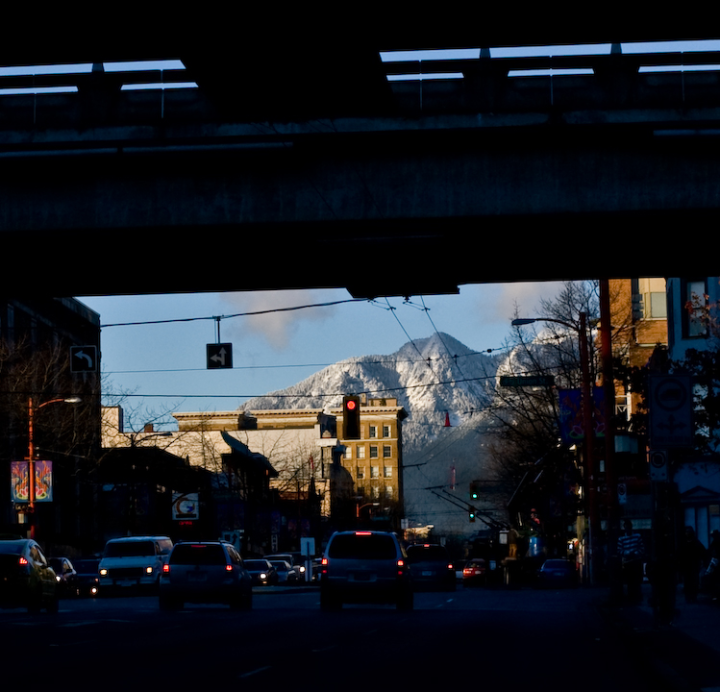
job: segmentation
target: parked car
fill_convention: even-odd
[[[300,552],[294,552],[280,553],[268,555],[264,557],[272,562],[278,560],[283,560],[289,563],[298,573],[304,582],[305,578],[306,567],[305,562],[306,560]]]
[[[292,585],[293,584],[299,584],[301,580],[300,574],[297,568],[290,565],[290,563],[284,560],[279,560],[271,559],[270,562],[275,569],[278,576],[278,584]]]
[[[99,567],[100,559],[88,558],[90,559],[83,559],[75,560],[74,565],[77,575],[77,583],[78,595],[84,597],[91,596],[97,596],[99,593]]]
[[[232,544],[222,541],[193,541],[180,542],[174,546],[167,562],[163,567],[159,588],[159,607],[163,610],[172,610],[182,608],[185,602],[202,603],[224,603],[235,609],[249,610],[252,606],[252,579],[245,567],[240,555]]]
[[[577,585],[577,571],[574,563],[564,559],[547,559],[539,569],[537,575],[537,585],[542,588],[572,587]]]
[[[108,540],[99,567],[100,586],[103,593],[113,590],[127,590],[145,588],[157,588],[161,572],[173,546],[171,539],[166,536],[134,536]]]
[[[48,559],[48,563],[55,573],[58,586],[58,593],[59,597],[69,597],[78,595],[77,578],[77,572],[69,558],[63,557],[52,557]]]
[[[411,573],[416,591],[431,590],[456,591],[456,577],[455,568],[447,550],[444,546],[437,544],[413,544],[406,548]]]
[[[274,585],[278,583],[279,578],[276,570],[270,562],[270,561],[264,558],[258,559],[249,559],[244,561],[245,567],[252,577],[253,584],[259,586]]]
[[[407,554],[394,533],[377,531],[346,531],[333,533],[323,556],[320,584],[320,604],[322,610],[333,610],[341,608],[343,603],[394,603],[398,610],[411,610],[414,604],[413,579],[408,565]]]
[[[486,561],[481,558],[473,558],[466,563],[463,569],[463,586],[466,587],[482,585],[486,583],[488,571]]]
[[[36,612],[45,607],[48,612],[54,613],[58,611],[58,592],[56,576],[39,546],[34,540],[11,536],[0,538],[0,607],[11,608],[25,607],[30,612]]]

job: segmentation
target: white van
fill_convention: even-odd
[[[145,587],[156,588],[163,568],[173,547],[172,540],[166,536],[133,536],[108,540],[99,567],[99,579],[100,593],[116,589],[128,589]]]

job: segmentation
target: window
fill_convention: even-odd
[[[640,278],[632,280],[632,293],[641,300],[642,308],[642,318],[647,319],[667,319],[667,307],[666,284],[665,279],[661,278]]]
[[[364,479],[365,477],[365,468],[360,466],[358,466],[356,475],[357,479]]]
[[[372,438],[376,438],[377,436],[377,426],[372,425],[370,426],[369,427],[369,437]]]
[[[388,466],[384,466],[384,477],[387,478],[392,478],[392,467]]]
[[[380,491],[378,487],[374,486],[375,487],[371,487],[371,498],[374,499],[379,499],[380,495]]]
[[[364,445],[357,445],[356,448],[356,458],[359,459],[364,459],[365,457],[365,449]]]
[[[348,459],[352,459],[352,448],[349,444],[345,448],[345,458]]]
[[[371,466],[371,478],[379,478],[379,467],[377,466]]]
[[[383,448],[383,458],[391,458],[392,456],[392,446],[390,445],[384,445]]]
[[[389,425],[384,425],[383,428],[383,437],[386,438],[390,438],[391,436],[391,426]]]
[[[378,446],[376,445],[370,445],[370,458],[373,459],[377,459],[378,457]]]
[[[386,486],[385,489],[385,497],[388,499],[392,499],[393,495],[393,486]]]
[[[708,298],[705,280],[686,280],[682,282],[682,289],[681,299],[683,306],[683,337],[688,338],[701,338],[707,336],[707,306]]]

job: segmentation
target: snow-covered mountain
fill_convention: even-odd
[[[446,414],[452,426],[458,426],[468,421],[489,404],[499,359],[485,353],[475,352],[448,334],[437,333],[427,338],[407,343],[394,354],[381,356],[365,356],[344,360],[326,368],[292,387],[249,400],[243,406],[243,410],[283,408],[323,408],[340,407],[343,394],[367,393],[369,397],[396,397],[409,415],[403,426],[404,457],[407,462],[427,445],[441,436],[445,428]]]

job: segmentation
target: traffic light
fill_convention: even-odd
[[[360,397],[352,395],[343,397],[343,439],[348,440],[357,439],[361,439],[360,416]]]
[[[476,517],[476,513],[474,508],[470,508],[468,511],[468,517],[470,522],[475,522]]]
[[[477,483],[473,481],[474,482],[470,482],[470,498],[471,500],[475,500],[479,499],[479,488]]]

